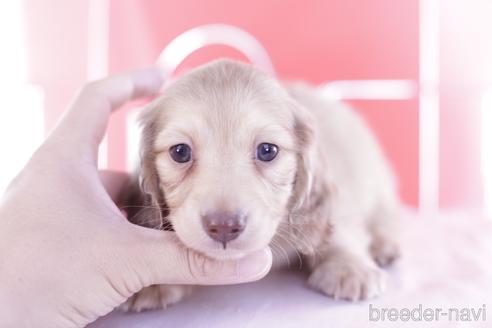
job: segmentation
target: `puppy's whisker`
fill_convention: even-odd
[[[278,246],[273,243],[270,243],[270,246],[272,250],[275,259],[276,258],[280,258],[278,259],[284,258],[287,263],[288,263],[288,259],[286,257],[285,259],[285,254],[280,251],[279,252]]]
[[[297,238],[304,243],[308,251],[315,252],[317,252],[318,251],[308,237],[305,232],[301,229],[295,226],[291,226],[292,229],[295,229],[293,230],[298,232],[296,233],[294,233]]]
[[[289,236],[284,236],[280,231],[277,233],[278,237],[282,238],[287,244],[289,244],[294,251],[297,256],[299,260],[299,270],[302,270],[302,267],[303,263],[301,254],[299,252],[292,241],[290,239],[289,241]]]
[[[313,245],[312,244],[304,233],[303,231],[298,228],[293,226],[289,226],[289,228],[296,229],[298,229],[295,231],[298,231],[299,235],[291,230],[284,226],[279,226],[278,229],[286,234],[295,245],[298,242],[294,239],[299,239],[297,240],[303,244],[304,245],[300,245],[306,247],[307,250],[313,249]]]
[[[277,228],[281,231],[286,232],[289,237],[294,236],[297,240],[290,240],[295,243],[294,244],[298,241],[303,244],[306,247],[306,251],[312,254],[314,261],[318,255],[319,251],[312,243],[309,239],[307,235],[303,232],[303,230],[293,225],[289,224],[288,226],[291,230],[286,230],[288,229],[284,226],[280,226]],[[292,231],[293,228],[294,231]]]
[[[164,230],[163,229],[166,224],[164,222],[164,225],[161,223],[159,219],[153,218],[148,218],[150,219],[143,220],[138,222],[138,225],[140,225],[154,229],[160,230]]]
[[[270,243],[271,246],[275,248],[276,248],[281,251],[282,255],[285,259],[287,263],[288,268],[290,268],[291,262],[290,264],[290,260],[288,254],[283,247],[279,244],[273,239],[272,240]]]
[[[282,225],[279,225],[277,228],[278,231],[281,232],[285,233],[289,238],[289,239],[295,243],[297,242],[295,241],[297,240],[293,239],[297,237],[293,231]],[[304,240],[300,240],[303,241],[304,243]]]

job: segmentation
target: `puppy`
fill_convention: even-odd
[[[219,60],[197,68],[173,82],[160,97],[144,110],[141,116],[142,131],[140,180],[129,189],[125,204],[131,223],[158,229],[173,230],[184,245],[209,257],[221,260],[239,258],[270,244],[276,249],[275,241],[285,241],[301,254],[310,271],[308,286],[336,299],[361,300],[379,295],[384,289],[384,272],[379,268],[389,264],[398,257],[399,251],[394,224],[398,215],[399,202],[391,169],[371,132],[358,115],[343,104],[324,99],[314,88],[301,84],[282,85],[274,79],[248,65],[228,60]],[[191,291],[189,286],[150,286],[131,297],[121,308],[128,311],[139,311],[166,307],[180,300]]]

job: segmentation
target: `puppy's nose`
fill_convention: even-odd
[[[225,212],[212,212],[207,214],[202,217],[203,226],[208,235],[213,239],[221,243],[222,243],[224,249],[226,248],[227,242],[231,241],[235,239],[244,231],[246,224],[246,216],[241,214]]]

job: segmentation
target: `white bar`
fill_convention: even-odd
[[[108,56],[109,46],[109,0],[89,0],[88,5],[88,19],[87,42],[87,64],[86,68],[87,74],[87,80],[90,81],[105,77],[108,73],[108,68],[109,60]],[[108,167],[108,141],[106,135],[99,147],[98,160],[98,167],[103,169]]]
[[[338,81],[331,81],[321,85],[320,88],[324,96],[332,99],[343,100],[406,100],[414,98],[417,93],[417,87],[415,82],[411,80],[340,80]]]
[[[24,3],[20,1],[0,1],[0,38],[1,42],[0,67],[0,90],[2,90],[0,98],[0,152],[1,156],[0,173],[0,198],[10,182],[22,169],[42,142],[44,138],[44,90],[38,86],[27,83],[28,76],[27,53],[25,41],[25,24],[23,12]]]
[[[224,45],[229,46],[243,53],[253,64],[271,74],[274,75],[274,67],[266,50],[259,41],[250,34],[243,30],[233,26],[222,24],[210,24],[197,27],[189,30],[179,35],[168,44],[161,53],[157,61],[157,65],[169,76],[184,59],[192,53],[199,49],[209,45]]]
[[[9,86],[8,92],[4,93],[1,98],[0,103],[1,108],[0,113],[0,151],[3,155],[0,173],[0,197],[10,182],[24,166],[42,142],[44,138],[44,93],[42,89],[34,85],[24,84],[14,84]]]
[[[1,90],[6,91],[5,86],[18,85],[25,83],[28,77],[27,64],[27,54],[25,34],[25,27],[23,11],[24,3],[20,1],[0,1],[0,38],[1,42],[0,63],[0,82]],[[3,108],[1,110],[8,110]]]
[[[420,0],[420,24],[419,45],[420,51],[419,58],[420,66],[419,70],[420,88],[419,111],[419,204],[421,212],[426,213],[438,212],[439,206],[439,121],[440,123],[439,84],[439,0]]]
[[[87,55],[87,80],[91,81],[105,77],[108,73],[109,20],[109,0],[89,0],[88,5]]]
[[[484,200],[484,211],[486,216],[492,219],[492,88],[490,88],[482,95],[481,110],[481,168],[483,180]]]

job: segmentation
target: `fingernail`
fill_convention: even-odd
[[[246,281],[254,281],[262,278],[270,271],[272,264],[272,253],[269,247],[262,250],[258,251],[247,256],[243,258],[237,263],[238,267],[237,275],[240,279]]]

